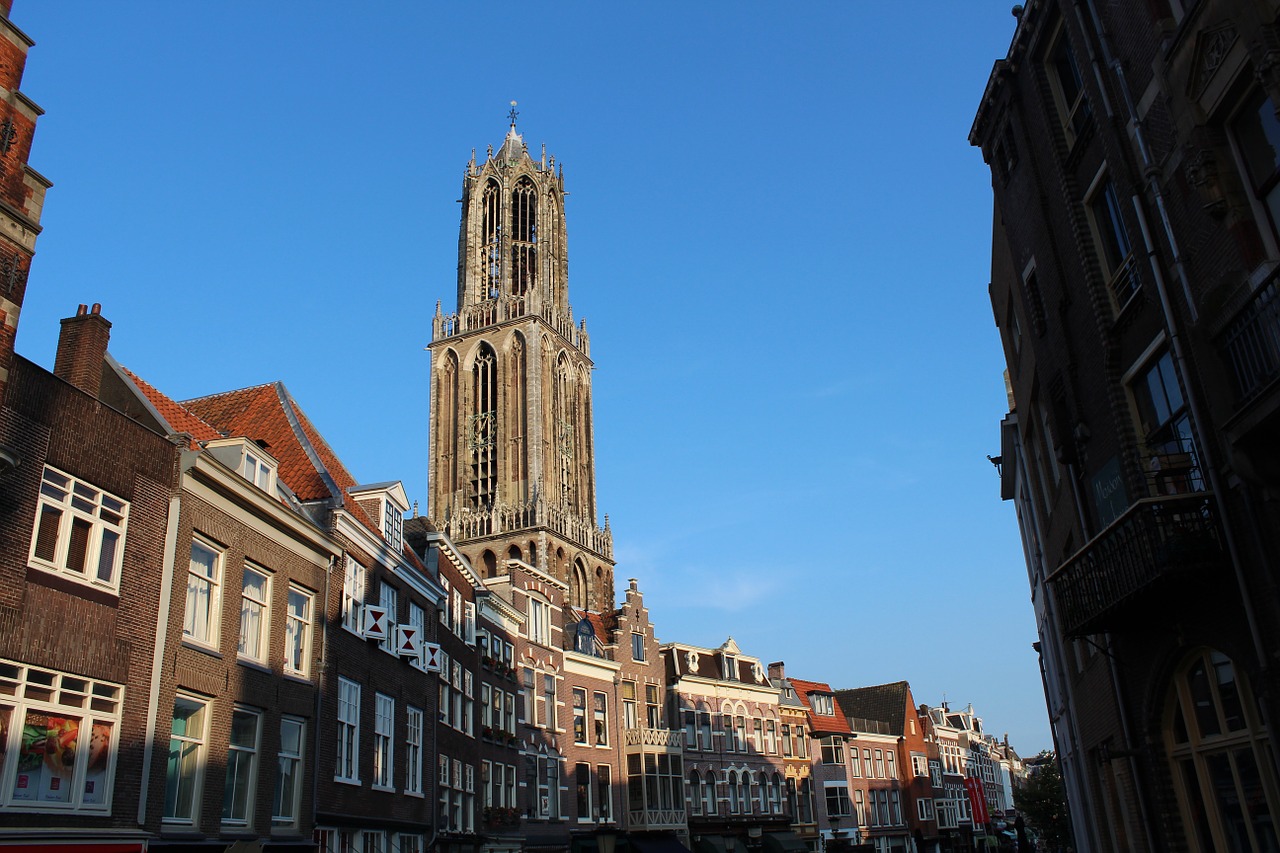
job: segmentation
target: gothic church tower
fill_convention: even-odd
[[[478,166],[473,153],[463,179],[456,313],[444,314],[437,304],[431,346],[429,515],[486,577],[501,574],[505,559],[519,558],[569,585],[569,602],[594,612],[614,608],[611,531],[597,525],[589,339],[584,322],[575,325],[568,297],[563,175],[545,153],[535,162],[516,129],[514,103],[509,130],[500,148]]]

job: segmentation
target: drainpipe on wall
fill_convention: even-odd
[[[312,773],[312,805],[311,814],[313,836],[315,832],[316,817],[319,805],[319,792],[318,788],[320,775],[321,717],[324,693],[328,682],[328,656],[329,622],[328,617],[332,577],[336,563],[344,556],[340,554],[330,557],[328,570],[325,577],[323,629],[320,633],[321,641],[321,650],[318,682],[315,700]]]

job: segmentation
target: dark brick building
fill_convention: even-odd
[[[992,168],[995,216],[990,294],[1007,361],[1010,402],[1000,453],[1003,498],[1014,500],[1025,548],[1051,715],[1079,850],[1274,850],[1280,793],[1270,720],[1277,720],[1280,601],[1276,589],[1280,416],[1280,225],[1279,4],[1265,0],[1151,0],[1142,3],[1036,0],[1018,8],[1012,45],[991,73],[970,137]]]

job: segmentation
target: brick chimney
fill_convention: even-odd
[[[104,359],[106,354],[111,323],[100,315],[101,306],[96,302],[91,309],[83,304],[79,305],[75,316],[61,320],[61,331],[55,361],[54,374],[96,398],[99,393]]]
[[[768,674],[771,679],[785,679],[785,662],[781,661],[768,664]]]

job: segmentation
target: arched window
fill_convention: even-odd
[[[740,804],[738,784],[738,771],[730,769],[727,774],[727,779],[729,799],[729,814],[734,815],[740,813]]]
[[[520,503],[528,499],[529,480],[527,450],[527,417],[528,413],[527,352],[524,338],[517,333],[513,337],[510,352],[508,375],[507,409],[509,442],[509,480],[515,491],[509,498]]]
[[[812,823],[815,821],[814,800],[814,792],[811,778],[803,779],[800,787],[799,802],[799,822],[804,823]]]
[[[440,466],[446,495],[446,504],[452,505],[458,490],[459,470],[458,441],[460,431],[458,401],[458,356],[451,348],[445,354],[437,388],[437,420],[442,438]]]
[[[491,578],[498,576],[496,555],[490,550],[485,550],[482,555],[482,563],[484,567],[485,577]]]
[[[573,606],[581,610],[589,609],[590,605],[589,584],[587,570],[579,558],[573,565],[572,585]]]
[[[499,293],[501,270],[501,193],[497,181],[490,180],[486,183],[481,200],[481,228],[477,262],[478,271],[476,301],[480,302],[496,297]]]
[[[753,802],[750,789],[752,784],[752,775],[750,771],[744,770],[739,774],[739,788],[738,795],[743,813],[751,813],[753,809]]]
[[[770,786],[770,810],[774,815],[782,813],[782,801],[781,797],[782,787],[782,780],[780,775],[776,771],[773,775]]]
[[[508,548],[507,555],[508,559],[523,560],[522,553],[518,545],[513,544]]]
[[[471,505],[473,509],[484,509],[490,506],[496,495],[497,411],[497,371],[496,356],[489,344],[482,344],[472,369],[472,385],[473,403],[468,425],[468,448],[471,454]]]
[[[537,270],[537,247],[538,237],[537,212],[538,198],[533,183],[526,177],[521,177],[512,193],[512,237],[511,294],[524,297],[536,284]]]
[[[1273,850],[1280,847],[1274,824],[1278,801],[1275,780],[1271,774],[1269,734],[1260,717],[1248,683],[1225,654],[1204,648],[1189,658],[1175,675],[1165,729],[1175,787],[1189,847],[1207,853],[1218,850]]]
[[[561,354],[555,369],[553,391],[554,444],[557,467],[560,506],[576,511],[578,498],[575,470],[577,410],[574,383],[574,372],[565,356]]]
[[[702,809],[704,814],[709,815],[716,815],[719,811],[716,796],[716,777],[713,771],[708,770],[705,775],[702,787]]]

